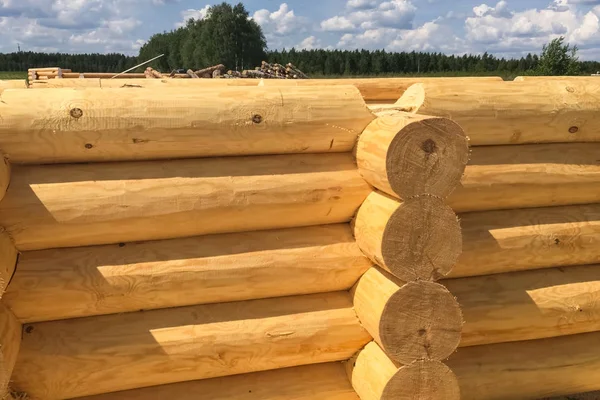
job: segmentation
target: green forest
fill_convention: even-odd
[[[588,75],[600,71],[600,62],[582,61],[577,60],[577,48],[563,43],[563,37],[540,49],[541,54],[530,54],[519,59],[499,58],[489,54],[445,55],[441,53],[411,52],[388,52],[384,50],[301,50],[293,49],[269,50],[260,26],[250,18],[242,2],[235,5],[223,3],[211,8],[205,20],[189,20],[186,25],[178,29],[153,35],[141,49],[137,57],[120,54],[76,54],[21,52],[0,54],[0,71],[25,71],[29,68],[58,66],[78,72],[120,72],[161,54],[165,55],[148,65],[165,73],[177,69],[199,69],[222,63],[230,70],[253,69],[263,61],[284,64],[291,63],[312,77],[431,75],[437,76],[484,75],[510,76],[539,74],[548,75]]]

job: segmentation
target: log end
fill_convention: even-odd
[[[456,263],[462,251],[462,237],[460,225],[456,214],[441,198],[428,195],[421,195],[412,198],[402,203],[391,216],[384,230],[381,247],[382,255],[385,267],[397,277],[406,282],[421,280],[438,280],[448,275]]]
[[[445,365],[438,361],[426,360],[421,360],[402,367],[398,371],[387,384],[381,396],[381,400],[441,399],[448,400],[460,400],[460,390],[457,378],[453,372]]]
[[[379,332],[382,345],[391,358],[403,364],[409,364],[416,360],[444,360],[454,353],[460,343],[463,320],[460,306],[452,294],[443,286],[437,283],[420,281],[408,283],[391,296],[385,307],[380,320]]]
[[[430,117],[422,118],[411,116],[412,121],[402,127],[395,136],[389,147],[386,163],[387,178],[393,191],[403,199],[425,193],[447,198],[459,184],[469,160],[469,147],[467,138],[463,130],[458,124],[447,118]],[[401,118],[408,118],[403,115],[382,117],[389,124],[394,124],[394,120]]]

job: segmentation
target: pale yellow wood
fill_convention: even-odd
[[[14,79],[16,80],[0,80],[0,94],[2,94],[4,90],[9,89],[23,89],[27,88],[27,84],[26,80],[20,80]]]
[[[327,292],[350,289],[372,264],[360,251],[347,224],[281,230],[219,235],[151,242],[26,252],[20,256],[17,272],[4,298],[22,322],[34,322],[171,307]]]
[[[352,308],[351,298],[347,292],[324,294],[197,306],[26,325],[20,353],[13,377],[15,388],[34,397],[52,400],[112,392],[150,386],[318,363],[347,360],[371,339],[361,326]]]
[[[350,384],[342,363],[326,363],[320,364],[218,378],[166,385],[80,398],[76,400],[163,400],[167,399],[186,400],[334,400],[360,400]]]
[[[0,302],[0,398],[4,399],[9,392],[10,380],[15,364],[16,364],[21,342],[22,326],[8,307],[2,302]]]
[[[3,119],[0,128],[0,148],[13,163],[54,163],[202,157],[207,156],[349,152],[354,148],[358,136],[373,118],[356,88],[347,85],[336,87],[280,88],[258,87],[217,87],[199,91],[192,88],[176,87],[158,88],[152,91],[133,87],[114,89],[87,88],[83,89],[11,90],[3,93],[0,111]]]
[[[600,82],[580,81],[490,82],[473,82],[467,85],[449,80],[439,83],[416,84],[407,90],[396,105],[403,110],[423,114],[450,118],[460,125],[470,139],[472,146],[559,142],[591,142],[600,141],[600,102],[597,97],[600,90]]]
[[[592,83],[598,83],[600,77],[596,76],[591,76],[586,76],[519,76],[513,79],[516,82],[532,82],[555,81],[588,81]]]
[[[284,228],[349,222],[371,189],[360,176],[350,153],[328,155],[296,155],[143,162],[13,167],[12,184],[0,206],[0,226],[4,226],[12,236],[19,251],[183,237],[208,234]]]
[[[600,204],[584,205],[468,213],[459,215],[461,222],[463,237],[463,252],[449,277],[460,277],[475,276],[552,267],[600,263]]]
[[[473,147],[471,157],[460,186],[448,199],[448,203],[457,212],[553,206],[580,204],[600,203],[600,143],[571,143],[567,144],[549,144],[510,146],[489,146]]]
[[[589,332],[600,331],[600,265],[545,269],[480,277],[448,280],[443,283],[457,299],[461,306],[466,322],[463,328],[461,346],[468,346],[545,338]]]
[[[375,342],[371,342],[347,363],[347,372],[353,387],[362,400],[399,400],[430,399],[457,400],[461,398],[456,377],[451,370],[439,361],[427,360],[416,361],[409,365],[402,365],[393,362]]]
[[[12,239],[3,229],[0,229],[0,298],[2,298],[15,272],[16,264],[17,264],[18,252]]]
[[[384,271],[374,267],[366,272],[351,292],[355,309],[362,324],[386,353],[395,361],[404,364],[409,364],[416,360],[425,359],[443,360],[449,357],[457,348],[461,339],[462,317],[460,306],[450,292],[437,283],[420,281],[407,284],[395,279]]]
[[[587,334],[563,336],[557,338],[462,348],[447,363],[457,376],[460,386],[462,400],[524,400],[600,390],[600,352],[598,346],[600,342],[600,333],[587,333]]]
[[[458,186],[469,157],[469,149],[466,137],[460,126],[445,118],[422,116],[399,112],[393,115],[379,117],[369,124],[359,139],[356,151],[357,161],[361,175],[372,185],[388,194],[404,199],[423,194],[429,194],[446,197]]]
[[[459,223],[455,214],[440,198],[428,195],[416,196],[405,202],[401,202],[380,192],[372,192],[360,208],[354,222],[354,232],[358,245],[365,254],[380,266],[406,282],[418,280],[435,280],[446,276],[452,269],[462,250],[462,240]]]

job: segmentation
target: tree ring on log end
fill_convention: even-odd
[[[400,279],[406,282],[421,280],[438,280],[448,275],[456,264],[462,251],[462,238],[460,226],[456,214],[442,199],[434,196],[422,195],[410,199],[402,203],[390,218],[383,233],[381,248],[383,261],[388,270]]]
[[[454,353],[458,347],[461,339],[462,325],[462,314],[459,304],[451,293],[443,286],[437,283],[420,281],[406,284],[390,297],[384,308],[379,325],[379,333],[383,348],[392,359],[403,364],[409,364],[416,360],[444,360]]]
[[[429,360],[425,361],[421,360],[402,367],[398,371],[387,384],[382,393],[381,400],[398,400],[429,399],[460,400],[460,390],[457,378],[450,368],[438,361]]]
[[[386,161],[387,178],[392,189],[400,198],[405,199],[425,193],[439,196],[444,198],[450,195],[459,184],[469,159],[469,151],[467,138],[461,127],[450,119],[432,117],[416,120],[408,124],[399,131],[390,144]]]

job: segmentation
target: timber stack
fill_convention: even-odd
[[[600,198],[600,162],[594,147],[600,140],[600,105],[588,83],[558,80],[541,83],[440,79],[413,84],[396,103],[367,104],[355,81],[332,85],[208,85],[202,88],[170,85],[137,85],[122,79],[121,86],[4,90],[0,107],[0,145],[4,162],[0,164],[0,263],[0,384],[4,394],[32,399],[129,400],[151,399],[254,400],[530,399],[600,389],[600,354],[595,348],[600,339]],[[162,77],[137,82],[177,82]]]

